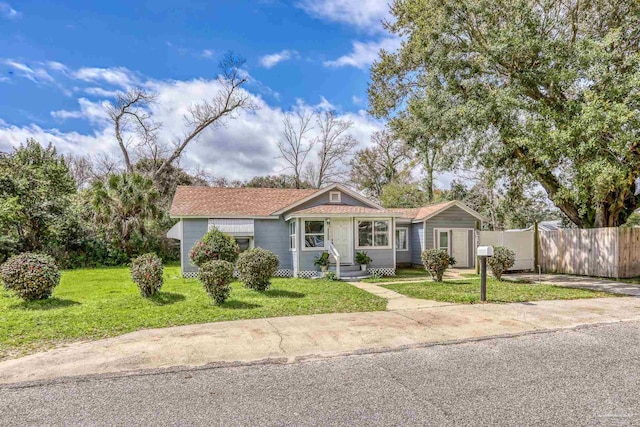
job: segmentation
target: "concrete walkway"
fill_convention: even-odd
[[[441,302],[423,299],[411,298],[376,284],[360,282],[350,282],[350,284],[372,294],[388,300],[386,309],[390,311],[423,308],[438,307],[452,305],[449,303]],[[411,281],[403,282],[396,282],[382,283],[380,284],[401,283],[414,283]]]
[[[640,297],[640,285],[599,278],[580,276],[576,276],[560,274],[544,274],[540,275],[533,273],[504,274],[503,279],[508,280],[525,280],[534,283],[545,283],[554,284],[559,286],[593,290],[625,295]]]
[[[139,331],[113,338],[90,342],[71,344],[65,347],[17,359],[0,362],[0,383],[48,380],[63,377],[110,373],[117,374],[147,369],[263,361],[269,359],[283,363],[321,357],[328,357],[358,352],[371,352],[507,334],[517,334],[547,329],[569,328],[585,324],[640,320],[640,300],[636,298],[603,298],[598,299],[507,304],[441,305],[424,308],[361,313],[314,315],[224,322]],[[388,294],[390,301],[396,300],[395,295]]]

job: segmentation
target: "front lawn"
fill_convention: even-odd
[[[197,279],[181,279],[179,266],[165,267],[165,283],[160,294],[149,300],[141,298],[127,268],[85,269],[62,272],[61,282],[49,300],[25,303],[0,287],[0,360],[54,347],[62,343],[76,340],[105,338],[141,329],[241,319],[339,312],[358,312],[382,310],[386,309],[386,301],[343,282],[331,282],[322,280],[288,279],[274,278],[270,290],[262,293],[246,289],[238,282],[234,283],[231,298],[219,307],[214,305]]]
[[[487,278],[487,302],[504,303],[546,300],[558,300],[609,297],[614,297],[619,295],[596,291],[568,288],[545,284],[532,284],[498,281],[493,278]],[[471,278],[459,280],[448,280],[443,283],[427,282],[383,285],[384,287],[410,297],[446,302],[459,303],[480,303],[480,278],[476,276]]]
[[[397,268],[395,276],[390,276],[379,278],[371,278],[361,280],[367,283],[384,283],[389,282],[410,280],[417,279],[430,279],[430,274],[423,268]]]

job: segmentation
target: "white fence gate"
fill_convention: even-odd
[[[505,246],[515,252],[516,260],[513,267],[509,271],[535,270],[535,246],[534,242],[535,236],[534,230],[528,230],[524,231],[479,231],[478,246]]]

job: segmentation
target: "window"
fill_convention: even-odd
[[[318,221],[304,221],[304,236],[305,248],[320,248],[324,249],[325,245],[325,222],[322,220]]]
[[[290,250],[296,250],[296,220],[291,220],[289,224],[290,247]]]
[[[438,249],[443,249],[447,251],[448,253],[449,249],[449,232],[447,231],[438,231]]]
[[[337,191],[333,191],[329,193],[329,201],[332,203],[340,203],[341,201],[341,192]]]
[[[396,250],[401,251],[407,251],[408,249],[408,228],[406,227],[401,227],[396,229],[396,237],[395,246]]]
[[[240,252],[243,252],[251,248],[252,248],[252,240],[254,240],[250,237],[235,237],[235,240],[239,247]]]
[[[375,220],[373,221],[358,221],[358,247],[362,248],[367,247],[389,247],[389,241],[390,221],[386,220]]]

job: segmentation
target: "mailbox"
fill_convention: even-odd
[[[493,247],[491,246],[479,246],[477,249],[477,256],[482,257],[492,257],[493,255]]]

